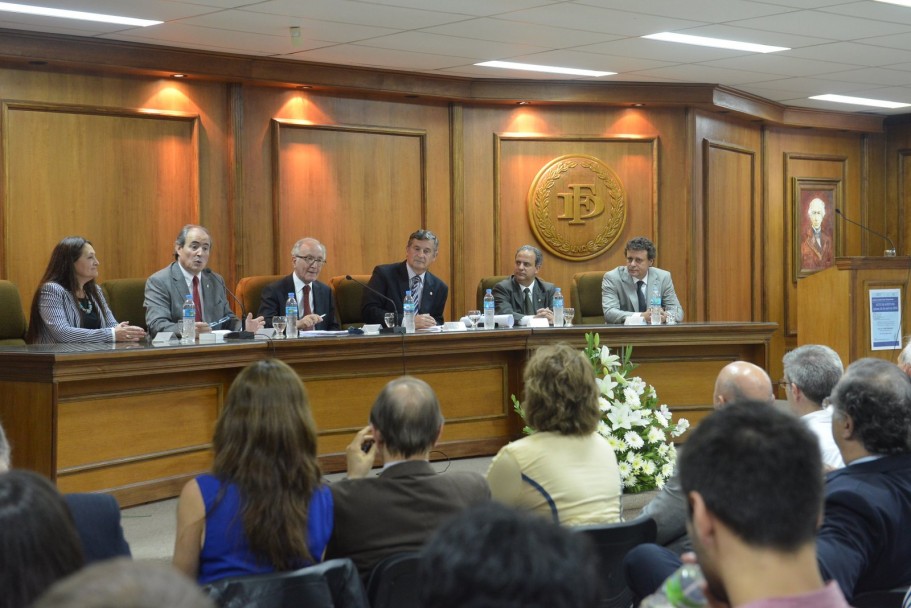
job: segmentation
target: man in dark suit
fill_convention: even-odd
[[[307,237],[296,242],[291,250],[292,274],[265,287],[261,296],[261,303],[258,314],[264,318],[267,327],[272,327],[272,316],[285,315],[285,306],[289,293],[294,293],[298,302],[299,314],[297,325],[298,330],[338,330],[340,326],[335,319],[335,305],[331,287],[317,280],[319,274],[327,260],[326,247],[316,239]]]
[[[443,317],[448,293],[447,285],[429,272],[429,268],[437,256],[440,240],[430,231],[421,229],[410,234],[406,250],[406,260],[402,262],[376,266],[369,282],[370,287],[391,299],[392,303],[366,288],[363,292],[362,309],[362,318],[366,324],[383,324],[385,312],[396,312],[397,323],[402,320],[403,311],[402,306],[406,290],[411,290],[417,304],[415,319],[415,329],[421,329],[444,323]]]
[[[218,329],[240,330],[241,323],[229,306],[226,296],[226,287],[222,277],[207,268],[212,242],[207,229],[197,225],[184,225],[174,244],[175,262],[153,274],[146,281],[144,303],[146,311],[146,324],[152,337],[164,330],[180,336],[184,302],[188,294],[193,296],[197,308],[196,335]],[[246,330],[254,332],[263,326],[263,318],[253,319],[249,312],[245,322]],[[209,325],[219,321],[214,327]]]
[[[553,312],[551,308],[556,287],[551,283],[545,282],[537,277],[543,263],[543,255],[540,249],[530,245],[524,245],[516,251],[513,276],[496,284],[491,291],[495,299],[496,314],[512,314],[517,325],[527,325],[531,318],[545,318],[553,325]]]
[[[627,264],[605,273],[602,283],[602,308],[606,323],[624,323],[627,317],[640,316],[650,323],[651,314],[648,310],[649,296],[656,288],[661,298],[662,321],[666,320],[667,311],[674,310],[677,322],[683,319],[683,310],[676,295],[670,272],[653,267],[656,251],[654,244],[646,237],[638,237],[627,242],[625,250]]]
[[[370,425],[360,430],[346,450],[348,478],[330,485],[334,504],[334,527],[326,552],[326,559],[348,557],[353,560],[362,576],[366,577],[374,566],[386,556],[419,549],[444,520],[470,506],[490,499],[490,489],[481,474],[470,472],[437,473],[429,462],[429,453],[439,439],[444,422],[436,395],[427,383],[416,378],[405,376],[387,383],[373,405],[370,414]],[[377,454],[383,455],[384,469],[377,475],[369,475]]]

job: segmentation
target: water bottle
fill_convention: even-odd
[[[406,290],[403,305],[403,324],[406,333],[415,333],[415,303],[410,290]]]
[[[495,329],[495,300],[491,289],[487,289],[483,299],[484,329]]]
[[[653,287],[649,301],[649,310],[651,314],[651,324],[661,324],[662,302],[661,295],[657,285]]]
[[[189,294],[185,296],[185,301],[182,308],[183,313],[181,329],[181,344],[192,344],[195,342],[196,334],[195,322],[196,314],[196,309],[193,296]]]
[[[556,288],[553,298],[553,305],[554,327],[564,327],[564,297],[560,288]]]
[[[660,589],[643,600],[639,608],[696,608],[705,607],[707,603],[702,591],[702,586],[704,579],[701,570],[697,564],[684,564],[669,577],[665,581]]]
[[[288,298],[286,302],[285,313],[287,319],[286,334],[289,339],[298,337],[298,330],[296,325],[298,318],[298,304],[294,293],[288,293]]]

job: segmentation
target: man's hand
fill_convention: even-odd
[[[197,336],[200,334],[207,333],[213,331],[209,324],[205,322],[195,322],[195,327]]]
[[[536,311],[535,318],[546,318],[551,325],[554,319],[552,310],[548,308],[541,308]]]
[[[369,425],[358,431],[353,440],[346,448],[347,472],[347,477],[352,479],[365,478],[373,466],[377,450],[375,441],[371,432],[371,428]]]
[[[261,316],[254,319],[251,313],[248,312],[245,322],[245,330],[254,333],[265,326],[264,317]]]
[[[320,323],[323,319],[319,314],[312,313],[299,319],[296,324],[297,329],[307,331],[314,329],[316,325]]]
[[[431,327],[436,326],[436,321],[431,315],[427,314],[416,314],[415,317],[415,329],[423,329]]]

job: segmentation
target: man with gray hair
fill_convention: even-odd
[[[418,550],[444,520],[470,506],[490,499],[490,490],[484,477],[474,472],[452,472],[437,474],[429,462],[430,453],[441,435],[444,422],[439,403],[433,390],[425,381],[409,376],[404,376],[388,383],[378,396],[371,409],[368,426],[360,430],[346,449],[348,478],[331,485],[334,507],[334,527],[326,552],[326,559],[350,557],[364,578],[381,559],[397,553]],[[382,455],[383,469],[377,476],[368,476],[377,455]]]
[[[496,314],[512,314],[517,325],[527,325],[532,318],[546,318],[551,325],[553,321],[553,298],[556,288],[554,284],[543,281],[537,276],[543,263],[543,255],[541,250],[531,245],[524,245],[516,251],[514,271],[512,276],[496,284],[491,291],[495,299]]]
[[[803,345],[787,353],[783,358],[784,377],[781,382],[785,389],[789,409],[817,436],[824,465],[829,470],[843,467],[844,463],[832,433],[832,408],[823,405],[845,370],[838,355],[833,349],[823,345]]]
[[[291,249],[292,274],[270,284],[263,289],[258,315],[263,317],[267,327],[272,327],[272,317],[285,314],[285,306],[289,293],[294,293],[299,305],[297,330],[338,330],[339,326],[335,318],[335,303],[331,288],[317,279],[327,260],[326,247],[314,238],[306,237],[297,241]]]

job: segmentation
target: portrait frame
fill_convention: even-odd
[[[842,255],[842,247],[835,210],[840,207],[842,199],[842,179],[800,178],[794,177],[792,190],[793,274],[794,283],[801,278],[808,276],[832,266],[836,256]],[[821,221],[819,238],[812,238],[813,228],[809,212],[811,203],[817,199],[822,200],[824,213]],[[818,207],[819,203],[814,203],[814,207]]]

